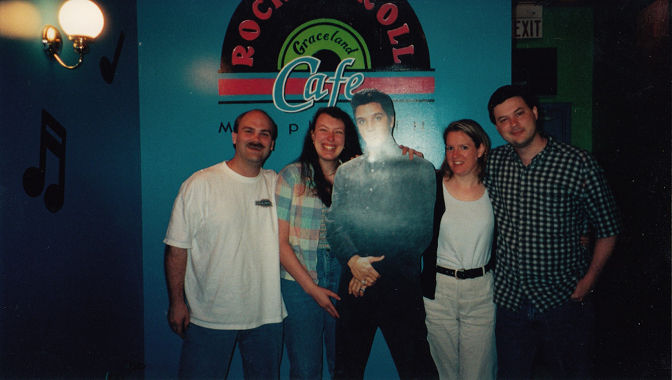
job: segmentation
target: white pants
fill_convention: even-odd
[[[495,324],[496,306],[493,301],[494,277],[491,270],[484,276],[472,279],[461,280],[437,273],[437,282],[435,300],[424,298],[426,313],[426,322],[431,353],[440,375],[440,379],[476,379],[480,380],[496,379],[496,363]]]

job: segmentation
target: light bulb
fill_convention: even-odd
[[[104,25],[104,18],[102,12],[96,4],[88,0],[68,0],[61,8],[59,14],[59,22],[65,33],[70,37],[75,36],[79,37],[96,38],[102,30]]]

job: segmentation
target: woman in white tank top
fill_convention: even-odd
[[[478,123],[472,120],[461,120],[451,123],[445,130],[443,136],[446,148],[446,154],[441,170],[437,171],[437,200],[435,208],[434,237],[423,257],[424,265],[422,276],[428,335],[432,355],[442,379],[494,379],[496,374],[496,354],[494,328],[496,306],[493,301],[493,239],[495,222],[491,203],[483,182],[487,157],[490,149],[490,140]]]

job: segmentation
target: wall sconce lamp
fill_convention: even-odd
[[[68,0],[61,8],[59,12],[59,22],[64,31],[68,36],[69,40],[73,41],[74,49],[80,56],[78,63],[72,66],[67,66],[59,56],[62,45],[62,40],[61,35],[58,29],[51,25],[47,25],[43,28],[42,35],[43,48],[48,56],[52,56],[64,67],[70,69],[74,69],[80,66],[83,61],[83,57],[89,50],[88,44],[93,42],[103,29],[104,23],[104,18],[102,12],[96,4],[88,0]]]

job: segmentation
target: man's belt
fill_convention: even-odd
[[[489,263],[485,266],[481,267],[467,270],[463,269],[458,270],[446,268],[439,266],[436,268],[438,273],[459,279],[471,279],[483,276],[492,269],[492,265]]]

